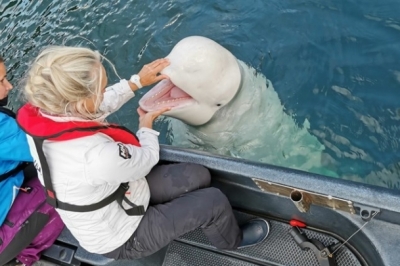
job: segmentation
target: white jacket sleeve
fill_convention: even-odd
[[[139,147],[114,141],[107,136],[101,135],[99,137],[104,138],[104,141],[95,146],[88,151],[86,155],[87,161],[85,170],[90,182],[94,185],[99,185],[105,182],[111,184],[120,184],[120,183],[133,181],[146,176],[157,163],[159,159],[159,145],[158,138],[159,132],[146,128],[141,128],[137,133],[141,146]]]
[[[112,113],[116,111],[124,104],[128,101],[135,96],[129,85],[127,80],[120,80],[120,82],[106,88],[106,91],[105,91],[103,100],[100,106],[100,110],[104,112],[111,113]]]

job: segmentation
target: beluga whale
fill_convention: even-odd
[[[241,158],[331,176],[338,176],[332,170],[327,168],[323,159],[324,145],[320,143],[316,137],[309,132],[310,124],[307,119],[300,127],[289,114],[287,114],[271,82],[265,76],[236,58],[231,52],[216,42],[208,38],[200,36],[191,36],[183,39],[177,43],[166,57],[170,60],[170,65],[162,70],[162,74],[169,76],[169,80],[163,80],[153,87],[140,99],[139,104],[144,111],[152,111],[165,106],[172,107],[165,114],[169,129],[168,139],[171,145],[205,151],[217,154]]]

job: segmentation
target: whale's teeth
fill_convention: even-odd
[[[151,98],[152,98],[156,97],[159,93],[159,92],[155,94],[150,97]]]

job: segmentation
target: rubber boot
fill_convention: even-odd
[[[250,247],[262,242],[262,241],[266,239],[268,235],[270,230],[270,226],[268,222],[268,221],[265,220],[260,218],[256,218],[249,221],[240,227],[243,235],[242,240],[238,247],[238,249],[244,248],[246,247]]]

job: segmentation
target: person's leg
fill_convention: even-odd
[[[121,247],[111,252],[103,255],[117,259],[136,259],[150,255],[167,245],[176,238],[201,226],[203,231],[214,246],[220,249],[235,249],[241,241],[242,235],[228,200],[224,194],[219,190],[215,188],[206,188],[187,193],[169,202],[149,207],[135,232],[129,240]]]
[[[211,177],[208,169],[201,165],[186,163],[176,163],[178,164],[159,165],[155,166],[147,176],[146,178],[150,189],[151,198],[150,199],[150,204],[153,205],[160,204],[169,201],[178,197],[185,193],[210,186]]]

